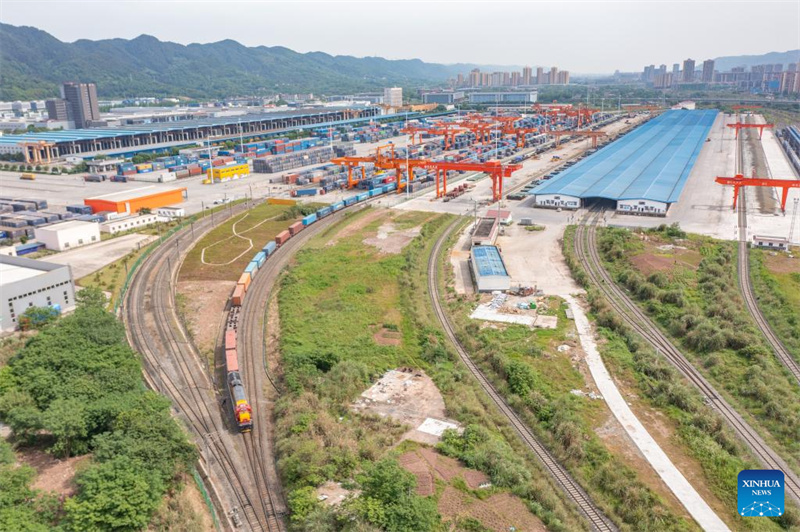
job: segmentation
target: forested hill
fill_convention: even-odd
[[[161,41],[145,34],[132,40],[118,39],[66,43],[37,28],[0,24],[0,88],[3,101],[57,97],[59,83],[68,80],[97,82],[100,97],[153,96],[184,96],[195,98],[287,92],[319,92],[336,93],[376,89],[391,85],[406,86],[444,81],[460,72],[466,72],[475,65],[446,65],[427,63],[420,60],[389,60],[377,57],[357,58],[349,56],[332,56],[321,52],[299,53],[283,47],[246,47],[232,40],[203,44],[184,45]]]

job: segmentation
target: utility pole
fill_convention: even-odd
[[[795,225],[797,220],[798,208],[798,204],[800,204],[800,198],[795,198],[793,201],[794,206],[792,216],[788,239],[789,243],[791,245],[794,232]]]

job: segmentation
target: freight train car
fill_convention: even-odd
[[[243,382],[240,373],[238,360],[237,341],[238,317],[239,308],[232,309],[228,319],[224,340],[226,370],[228,389],[235,422],[240,432],[248,432],[252,430],[252,409],[247,400]]]

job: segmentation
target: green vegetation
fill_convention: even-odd
[[[676,428],[676,441],[700,464],[708,487],[728,509],[728,518],[735,521],[735,529],[767,530],[781,528],[792,529],[800,524],[800,513],[790,505],[783,517],[757,522],[739,517],[736,508],[736,475],[743,469],[756,469],[760,467],[721,417],[705,403],[703,396],[686,382],[674,368],[660,355],[654,352],[640,336],[624,324],[600,293],[588,281],[588,277],[574,255],[575,226],[567,229],[563,243],[563,249],[566,260],[576,279],[586,287],[599,331],[606,341],[599,346],[604,360],[614,375],[634,387],[636,393],[645,399],[646,404],[666,415]],[[642,249],[643,244],[626,230],[606,229],[601,237],[600,246],[605,257],[613,256],[621,262]],[[679,289],[679,295],[674,301],[697,301],[687,296],[688,283],[677,289],[669,286],[673,279],[687,280],[693,273],[691,265],[676,266],[677,262],[663,275],[651,275],[649,282],[657,287],[657,296],[663,297],[647,302],[647,308],[659,305],[665,294]],[[724,255],[728,244],[692,236],[691,242],[699,243],[705,260],[710,257],[712,263]],[[663,226],[648,233],[649,245],[654,246],[663,242],[659,238],[677,239],[686,235],[676,227]],[[712,301],[724,303],[725,298],[731,298],[737,286],[735,280],[724,279],[724,271],[718,285],[730,287],[725,297],[718,294]],[[729,363],[718,360],[712,368]],[[690,242],[681,240],[681,245],[688,247]],[[722,259],[729,266],[732,258]],[[626,271],[638,275],[630,266]],[[724,359],[732,359],[737,357],[728,355]],[[701,301],[705,301],[705,297],[696,297]],[[719,390],[724,387],[715,383]]]
[[[304,209],[282,205],[272,205],[264,202],[241,214],[237,214],[205,235],[189,252],[181,268],[179,279],[183,281],[218,280],[236,281],[246,266],[267,242],[274,239],[277,234],[286,229],[291,222],[300,216]],[[234,235],[234,229],[239,236]]]
[[[367,524],[389,530],[438,530],[434,499],[410,494],[411,483],[394,461],[399,449],[387,452],[406,429],[391,420],[370,414],[355,414],[349,407],[352,401],[386,370],[401,367],[419,367],[428,372],[443,395],[449,416],[465,424],[479,424],[498,444],[491,450],[491,459],[476,465],[507,489],[520,496],[551,530],[582,530],[586,525],[560,498],[500,413],[489,406],[489,400],[446,346],[426,294],[427,258],[433,244],[452,218],[441,216],[432,218],[429,213],[386,214],[368,222],[363,230],[349,234],[342,226],[357,222],[374,211],[367,209],[337,224],[309,242],[283,280],[279,294],[281,354],[286,391],[276,405],[276,449],[279,469],[293,514],[292,523],[297,530],[333,530],[338,524],[347,530],[361,530]],[[412,240],[399,254],[384,253],[362,242],[365,233],[374,232],[390,217],[398,230],[423,224],[420,236]],[[328,479],[363,491],[363,495],[334,509],[317,503],[313,489]],[[381,329],[400,332],[400,345],[385,345],[374,338]],[[518,482],[502,481],[506,471],[519,471]],[[326,245],[331,238],[336,239],[336,246]]]
[[[0,418],[11,427],[16,440],[24,445],[37,444],[56,456],[67,457],[93,452],[91,463],[77,475],[78,493],[65,501],[59,512],[37,512],[41,499],[28,489],[33,476],[26,468],[19,468],[11,497],[20,504],[17,512],[37,513],[30,523],[44,522],[47,527],[58,525],[65,530],[138,530],[146,527],[167,491],[175,487],[195,457],[195,450],[171,415],[168,400],[143,388],[139,359],[127,344],[123,325],[104,309],[106,301],[97,289],[86,289],[78,294],[78,307],[74,313],[46,326],[23,347],[0,372]],[[0,501],[0,519],[20,519],[20,514],[7,515]],[[4,531],[24,528],[0,526]]]
[[[624,457],[610,452],[596,432],[596,428],[606,423],[608,412],[603,402],[575,395],[570,391],[584,389],[586,384],[583,376],[567,354],[558,353],[557,348],[576,336],[574,326],[566,317],[567,305],[560,298],[550,297],[539,306],[539,313],[558,316],[558,324],[555,330],[535,330],[519,325],[483,327],[468,317],[476,302],[472,299],[450,293],[448,308],[460,341],[494,385],[537,436],[584,487],[596,503],[625,530],[650,529],[693,530],[693,523],[686,521],[657,494],[645,484],[634,469],[625,463]],[[460,438],[453,434],[442,443],[445,453],[461,459],[476,468],[497,444],[478,427],[469,427]],[[514,474],[511,478],[492,480],[514,485],[518,480]],[[452,276],[452,270],[448,269],[448,282]]]
[[[754,290],[759,302],[759,307],[772,328],[795,359],[800,361],[800,260],[790,258],[784,254],[770,255],[766,250],[750,249],[750,256],[751,278]]]

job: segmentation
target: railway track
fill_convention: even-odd
[[[456,350],[461,360],[479,383],[484,391],[509,421],[528,448],[532,450],[546,470],[588,521],[594,531],[618,531],[616,527],[593,502],[585,491],[569,473],[537,439],[533,433],[504,399],[472,360],[467,352],[456,336],[451,322],[441,304],[437,281],[439,258],[442,246],[458,222],[456,220],[436,241],[428,261],[428,290],[434,310],[448,338]]]
[[[767,340],[780,363],[786,368],[800,385],[800,364],[794,359],[770,326],[760,309],[753,288],[750,274],[749,255],[747,220],[746,187],[741,187],[738,205],[738,254],[737,267],[739,286],[747,308],[763,335]],[[744,174],[743,140],[746,133],[750,139],[753,132],[746,130],[741,133],[737,145],[737,156],[738,174]],[[754,151],[761,149],[760,144]]]
[[[662,355],[704,396],[706,403],[721,416],[748,447],[756,459],[767,468],[784,471],[786,492],[796,503],[800,503],[800,479],[783,458],[769,446],[753,427],[734,409],[667,338],[659,329],[613,280],[603,266],[596,246],[596,225],[603,211],[592,209],[578,226],[575,235],[575,252],[592,281],[605,296],[607,301],[627,324],[650,344],[658,353]]]
[[[228,514],[232,526],[254,531],[283,531],[282,525],[270,516],[263,501],[265,492],[255,473],[260,467],[261,457],[249,451],[247,436],[243,436],[246,456],[242,456],[236,445],[239,435],[230,432],[219,406],[219,396],[208,375],[200,365],[199,356],[176,314],[174,298],[174,289],[182,254],[192,243],[213,227],[212,219],[208,217],[196,222],[194,228],[185,228],[166,239],[148,258],[137,272],[128,292],[123,313],[131,345],[142,354],[145,369],[154,387],[172,400],[173,406],[201,444],[200,455],[215,485],[224,489],[225,499],[232,511]],[[216,222],[220,223],[244,209],[244,205],[216,215]],[[248,462],[253,476],[241,468],[242,462]]]

